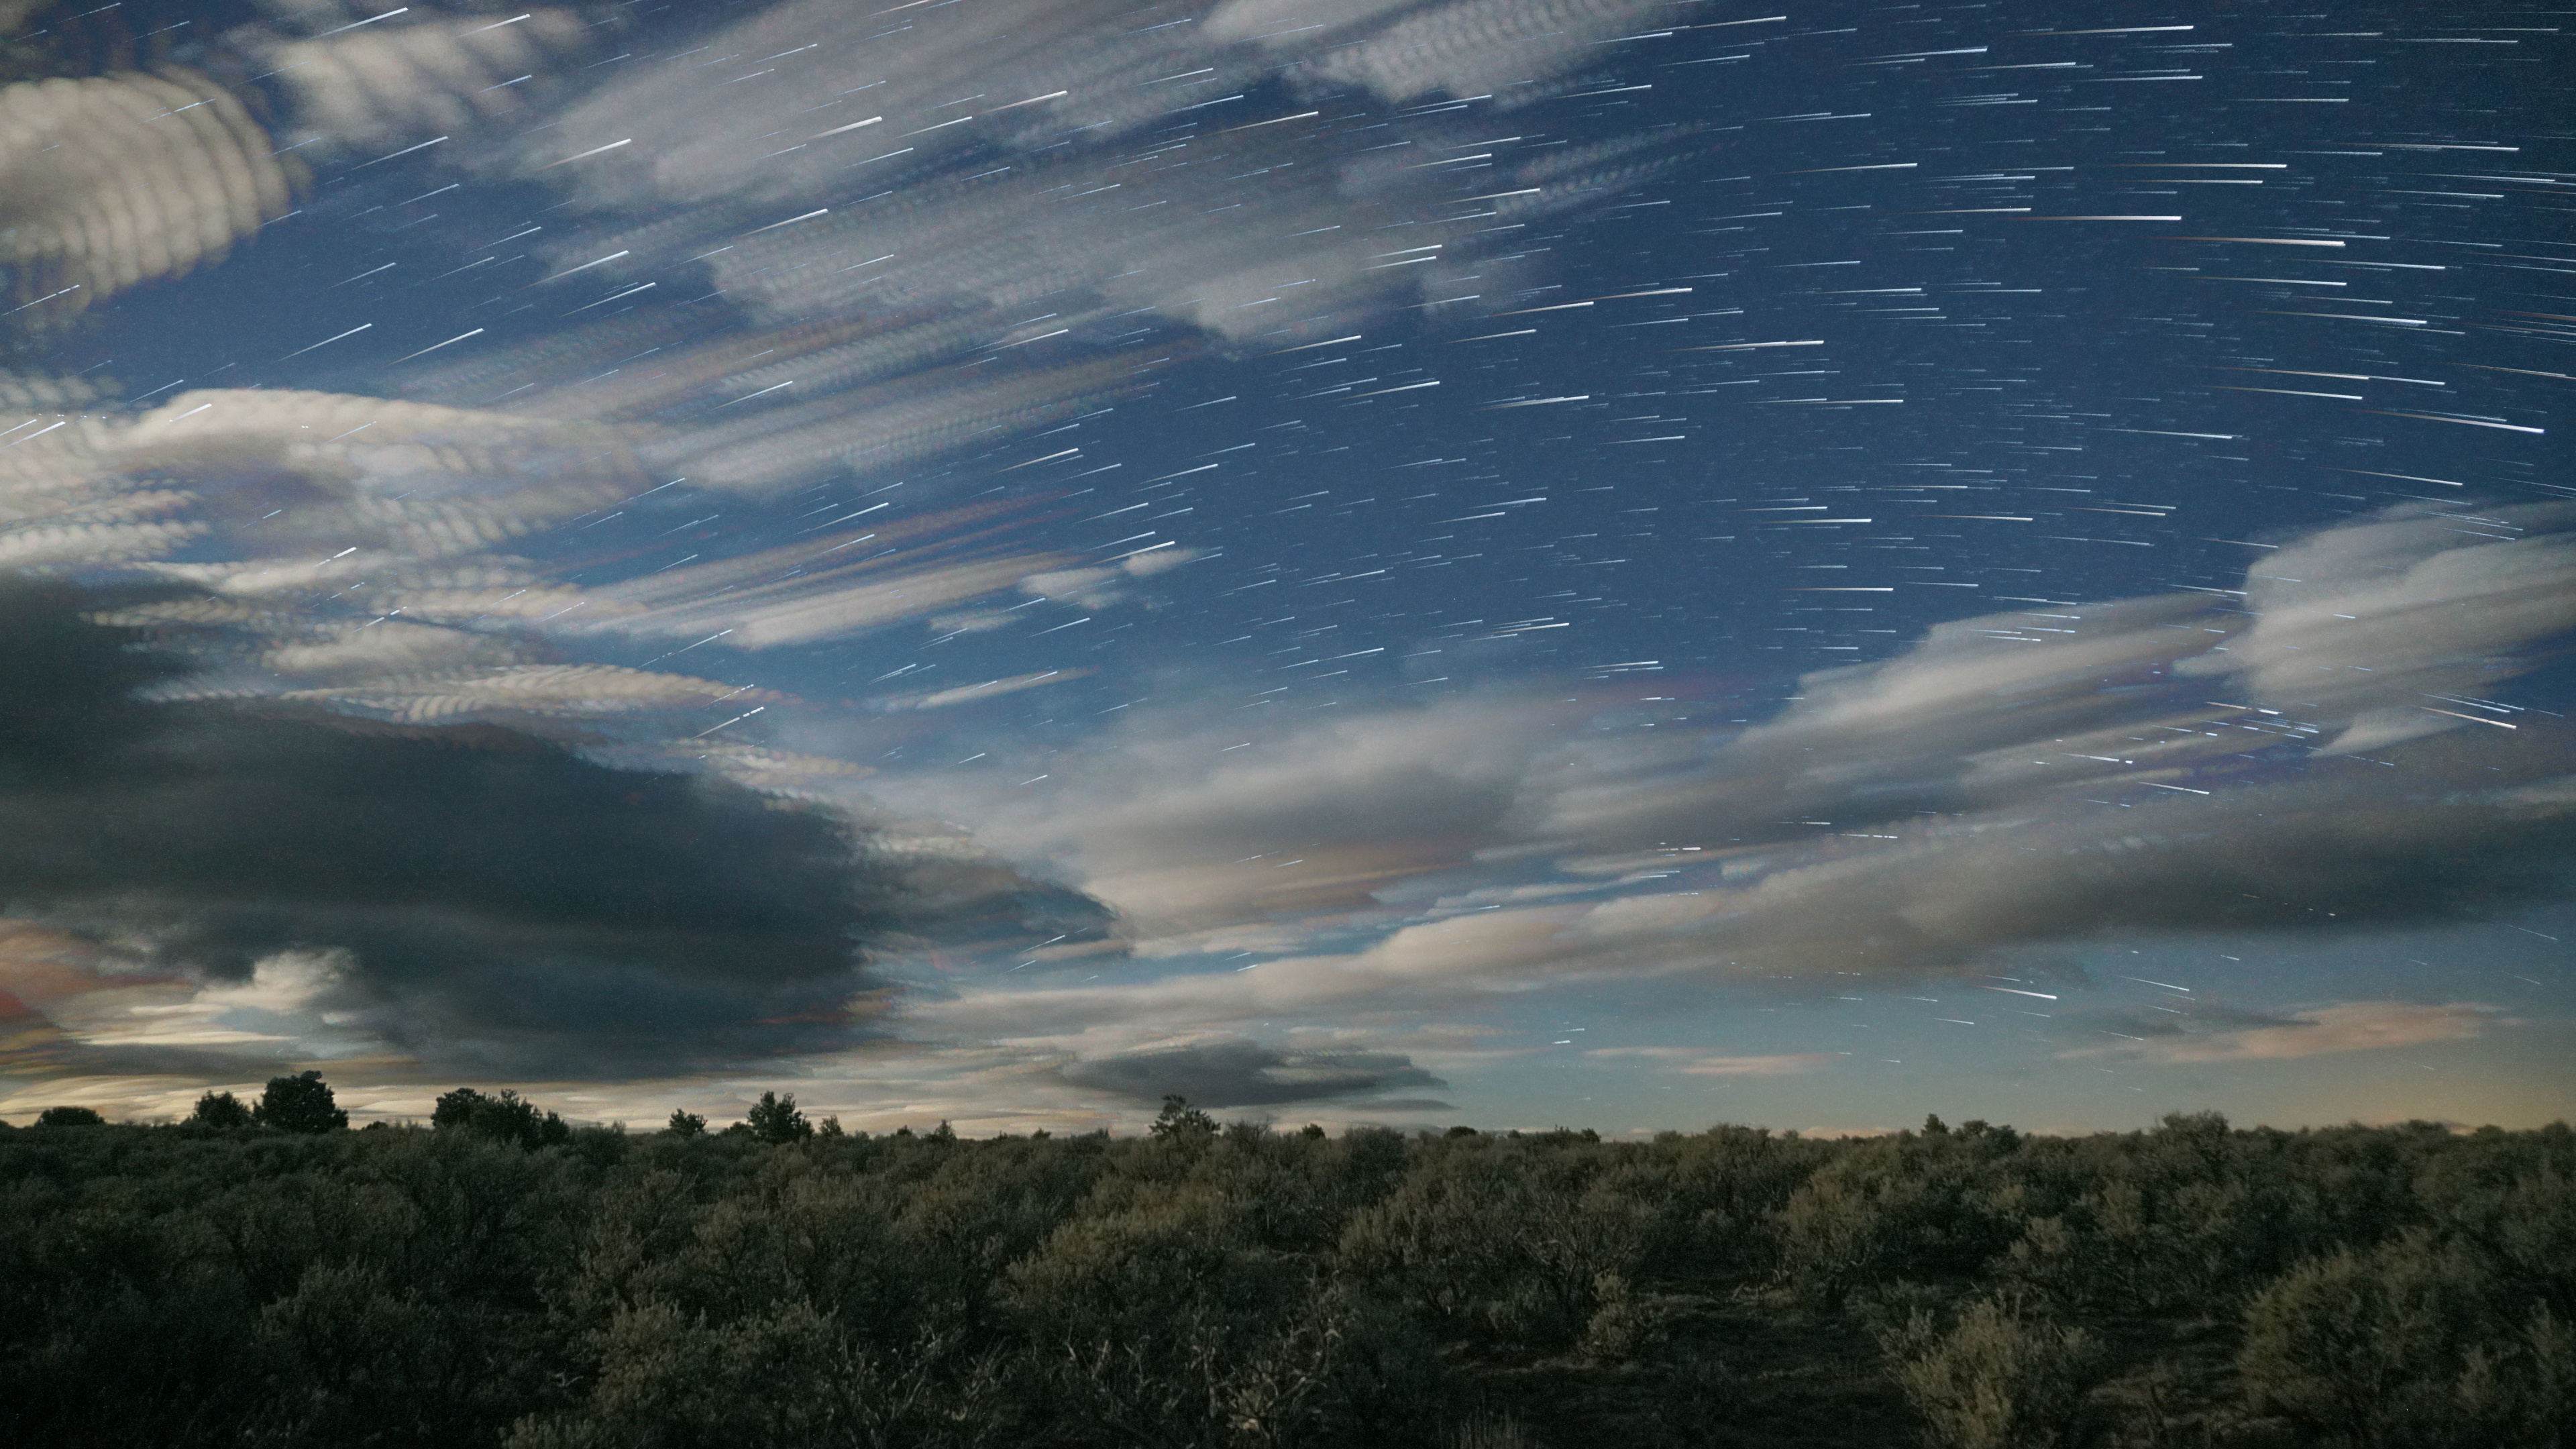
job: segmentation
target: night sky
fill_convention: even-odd
[[[516,1086],[570,1116],[654,1123],[676,1106],[729,1117],[770,1087],[854,1128],[1133,1129],[1174,1091],[1229,1117],[1420,1126],[1892,1130],[1933,1111],[2055,1132],[2132,1128],[2179,1109],[2287,1126],[2363,1119],[2539,1125],[2576,1103],[2576,730],[2576,490],[2560,416],[2576,380],[2576,66],[2563,10],[2378,4],[1733,5],[1719,0],[1327,0],[323,6],[0,7],[0,487],[0,1117],[71,1102],[140,1118],[316,1065],[359,1117],[418,1117],[449,1086]]]

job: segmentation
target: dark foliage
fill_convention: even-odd
[[[772,1091],[764,1091],[759,1100],[747,1113],[745,1124],[754,1140],[775,1145],[800,1141],[812,1136],[813,1129],[796,1105],[793,1093],[783,1097]]]
[[[96,1110],[81,1106],[58,1106],[43,1110],[36,1120],[36,1125],[42,1127],[82,1127],[103,1125],[105,1120]]]
[[[1208,1113],[1190,1105],[1185,1097],[1179,1094],[1168,1094],[1163,1098],[1162,1109],[1148,1130],[1152,1137],[1168,1139],[1193,1140],[1212,1136],[1217,1131],[1217,1122]]]
[[[2176,1117],[2149,1134],[2034,1139],[1982,1123],[1840,1143],[1738,1128],[1615,1143],[1593,1135],[1275,1131],[1172,1106],[1149,1139],[836,1134],[771,1096],[738,1131],[640,1134],[572,1126],[509,1093],[442,1096],[432,1130],[246,1130],[212,1093],[184,1125],[0,1132],[0,1442],[80,1446],[1022,1446],[1826,1446],[2566,1449],[2576,1393],[2576,1134],[2395,1128],[2238,1132],[2214,1117]],[[288,1077],[261,1104],[271,1129],[337,1110]]]
[[[200,1097],[187,1121],[190,1125],[220,1129],[236,1129],[254,1125],[253,1110],[230,1092],[217,1093],[210,1091]]]
[[[474,1133],[529,1149],[570,1141],[571,1129],[556,1112],[542,1111],[509,1089],[490,1097],[470,1087],[460,1087],[437,1098],[432,1118],[433,1128]]]
[[[349,1123],[346,1111],[337,1108],[334,1094],[318,1070],[309,1070],[296,1076],[272,1078],[266,1085],[260,1104],[251,1110],[254,1123],[294,1133],[321,1133],[345,1129]]]

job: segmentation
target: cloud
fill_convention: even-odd
[[[2116,1057],[2152,1064],[2189,1064],[2288,1059],[2475,1039],[2494,1019],[2495,1008],[2469,1003],[2422,1005],[2391,1001],[2361,1001],[2299,1012],[2279,1023],[2205,1034],[2179,1033],[2146,1040],[2060,1053],[2069,1058]]]
[[[1298,1102],[1360,1098],[1398,1089],[1442,1088],[1448,1085],[1399,1054],[1340,1051],[1282,1051],[1247,1040],[1226,1040],[1193,1045],[1140,1051],[1068,1064],[1059,1073],[1068,1083],[1150,1102],[1174,1092],[1203,1107],[1268,1106]],[[1379,1106],[1446,1107],[1445,1103],[1402,1102]]]
[[[1654,0],[1458,0],[1405,13],[1375,36],[1335,44],[1318,67],[1332,79],[1365,85],[1391,102],[1442,93],[1457,96],[1509,94],[1519,87],[1546,93],[1549,87],[1527,84],[1573,64],[1585,49],[1633,31],[1664,7]]]
[[[843,1043],[866,1033],[864,951],[907,934],[1004,929],[1024,911],[1084,912],[1084,903],[963,857],[912,869],[834,813],[755,794],[719,778],[613,770],[526,735],[487,726],[434,729],[250,712],[223,701],[144,702],[132,692],[183,667],[128,648],[129,634],[81,619],[98,598],[18,583],[0,591],[0,669],[13,683],[0,705],[0,911],[102,943],[200,989],[182,1004],[205,1024],[262,1011],[394,1046],[434,1063],[560,1075],[657,1069]],[[181,1045],[168,1037],[91,1023],[101,1040]]]
[[[291,186],[302,177],[292,156],[282,159],[237,98],[202,75],[173,67],[158,75],[129,74],[0,86],[0,234],[0,261],[10,264],[24,303],[54,294],[45,316],[67,315],[112,292],[221,259],[235,242],[287,210]]]
[[[1697,865],[1673,851],[1652,892],[1399,920],[1391,933],[1354,952],[1276,955],[1247,970],[1194,972],[1141,983],[970,992],[914,1008],[924,1022],[962,1031],[1031,1035],[1117,1021],[1213,1025],[1299,1012],[1450,1004],[1606,976],[1691,975],[1714,986],[1831,971],[1902,973],[1958,969],[2001,947],[2082,938],[2110,929],[2335,929],[2375,922],[2455,918],[2505,897],[2562,891],[2576,842],[2576,792],[2532,789],[2576,773],[2576,740],[2530,728],[2503,749],[2479,738],[2419,742],[2406,761],[2408,795],[2392,795],[2387,765],[2320,757],[2302,779],[2239,784],[2222,794],[2142,799],[2107,828],[2102,806],[2062,805],[1888,827],[1885,839],[1828,838]]]
[[[1585,1052],[1586,1057],[1610,1060],[1639,1059],[1669,1070],[1691,1075],[1718,1076],[1772,1076],[1797,1075],[1819,1070],[1841,1059],[1831,1053],[1804,1053],[1743,1056],[1712,1055],[1694,1048],[1600,1048]]]
[[[2344,749],[2471,726],[2463,715],[2506,721],[2511,712],[2442,697],[2526,672],[2562,652],[2576,605],[2576,507],[2541,505],[2470,515],[2409,505],[2363,522],[2315,532],[2268,555],[2248,572],[2242,610],[2213,593],[2041,605],[1939,625],[1891,660],[1807,674],[1789,711],[1713,748],[1692,740],[1597,756],[1553,798],[1542,833],[1605,849],[1802,837],[1802,819],[1845,829],[1912,815],[2062,806],[2070,786],[2184,788],[2257,745],[2282,742]]]
[[[1443,328],[1501,308],[1545,263],[1513,236],[1605,206],[1673,163],[1684,143],[1668,130],[1577,145],[1493,138],[1464,117],[1417,108],[1354,130],[1326,110],[1357,85],[1388,101],[1450,86],[1504,107],[1553,93],[1656,10],[1648,0],[1578,0],[1565,4],[1337,5],[1326,22],[1270,25],[1271,6],[1231,5],[1166,25],[1130,26],[1107,0],[988,0],[965,12],[913,9],[895,24],[826,0],[790,0],[700,31],[707,53],[760,57],[756,105],[728,104],[721,67],[650,57],[593,74],[545,64],[584,36],[564,11],[536,10],[519,25],[432,18],[303,39],[262,31],[299,123],[337,146],[387,147],[404,135],[447,139],[430,160],[567,194],[529,245],[548,270],[523,280],[560,303],[567,325],[536,342],[489,338],[401,373],[407,396],[458,403],[508,394],[513,411],[630,422],[650,431],[641,456],[698,486],[764,496],[831,478],[899,473],[926,489],[916,465],[1154,394],[1179,363],[1211,351],[1250,356],[1349,333],[1405,307]],[[540,126],[481,127],[482,110],[524,108],[552,71],[589,87]],[[637,293],[659,303],[623,317],[584,314],[590,306]],[[1475,147],[1467,170],[1406,159]]]
[[[315,38],[293,38],[251,30],[238,33],[290,98],[294,119],[339,145],[391,147],[418,137],[465,131],[481,122],[522,111],[530,97],[514,80],[527,83],[585,46],[587,25],[568,10],[537,8],[497,22],[483,15],[401,22]],[[316,6],[304,13],[328,26],[345,25],[334,7]]]
[[[2259,618],[2220,658],[2215,652],[2182,662],[2182,674],[2228,678],[2267,704],[2291,708],[2342,727],[2328,748],[2349,753],[2482,720],[2508,722],[2514,712],[2457,696],[2483,696],[2493,685],[2535,667],[2560,650],[2532,651],[2534,642],[2563,638],[2576,619],[2576,508],[2554,502],[2484,512],[2402,507],[2376,520],[2316,533],[2273,552],[2248,572],[2245,603]]]
[[[2561,510],[2531,509],[2467,530],[2460,514],[2397,513],[2296,541],[2256,568],[2247,597],[2289,556],[2327,619],[2227,611],[2204,594],[2064,605],[1943,625],[1893,660],[1808,675],[1790,712],[1736,735],[1657,730],[1654,744],[1609,743],[1560,729],[1544,703],[1492,695],[1293,728],[1232,754],[1192,725],[1159,737],[1140,719],[1113,763],[1053,762],[1063,793],[991,813],[981,824],[1004,849],[1038,856],[1122,911],[1143,955],[1176,959],[1234,926],[1261,925],[1263,959],[1138,982],[980,987],[913,1010],[931,1028],[1029,1038],[1129,1023],[1233,1029],[1294,1013],[1444,1007],[1605,977],[1679,976],[1718,986],[1833,971],[1956,971],[2000,950],[2121,930],[2346,929],[2371,922],[2454,920],[2503,900],[2565,892],[2576,857],[2576,732],[2534,712],[2489,711],[2510,730],[2465,722],[2479,703],[2454,698],[2435,735],[2387,744],[2367,760],[2319,748],[2372,709],[2413,709],[2450,650],[2471,650],[2482,679],[2532,668],[2562,647],[2569,622]],[[2372,653],[2296,647],[2341,614],[2387,621]],[[2292,661],[2312,652],[2335,667],[2318,690]],[[2458,615],[2444,633],[2409,619]]]

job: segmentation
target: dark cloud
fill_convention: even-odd
[[[0,593],[0,912],[115,942],[155,965],[206,982],[239,983],[280,952],[322,959],[316,1008],[334,1025],[372,1034],[436,1063],[558,1075],[661,1069],[847,1041],[867,943],[960,914],[954,891],[919,914],[903,870],[842,816],[764,796],[713,777],[611,770],[530,736],[491,726],[422,729],[323,715],[296,718],[224,701],[152,702],[134,692],[184,668],[137,645],[131,632],[85,621],[102,596],[17,583]],[[988,889],[987,909],[1028,904]]]
[[[1174,1048],[1134,1052],[1063,1067],[1062,1076],[1071,1083],[1153,1102],[1174,1092],[1203,1107],[1267,1106],[1298,1102],[1359,1097],[1400,1088],[1444,1088],[1447,1084],[1399,1054],[1352,1052],[1298,1052],[1273,1049],[1249,1040],[1230,1040]]]

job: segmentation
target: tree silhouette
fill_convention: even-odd
[[[220,1093],[208,1091],[199,1098],[188,1120],[189,1125],[228,1129],[247,1127],[253,1124],[253,1111],[229,1091]]]
[[[685,1137],[693,1137],[705,1133],[707,1120],[704,1116],[688,1112],[684,1109],[675,1109],[668,1120],[667,1130],[673,1134]]]
[[[1168,1094],[1164,1097],[1162,1110],[1149,1130],[1152,1136],[1163,1139],[1202,1138],[1213,1136],[1217,1129],[1215,1119],[1204,1111],[1191,1106],[1181,1094]]]
[[[336,1107],[334,1094],[318,1070],[308,1070],[297,1076],[273,1078],[267,1083],[260,1103],[252,1112],[256,1123],[289,1132],[320,1133],[347,1128],[348,1114]]]
[[[39,1114],[35,1125],[53,1127],[104,1125],[104,1118],[94,1109],[78,1106],[59,1106],[46,1109]]]
[[[568,1141],[572,1131],[556,1112],[542,1111],[513,1091],[505,1089],[494,1097],[471,1088],[460,1087],[438,1098],[431,1121],[437,1129],[467,1131],[530,1148]]]
[[[783,1096],[765,1090],[758,1103],[747,1113],[746,1124],[755,1139],[766,1143],[781,1144],[798,1141],[811,1136],[813,1129],[796,1105],[793,1094]]]

